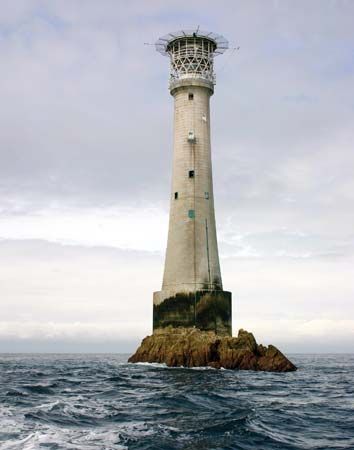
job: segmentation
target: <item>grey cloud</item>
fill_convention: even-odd
[[[228,256],[224,279],[231,289],[241,291],[241,305],[254,304],[257,311],[264,300],[263,287],[251,292],[255,279],[261,287],[264,266],[273,284],[268,286],[268,300],[279,287],[278,299],[271,305],[276,309],[284,298],[294,302],[293,285],[301,278],[309,283],[297,294],[307,299],[308,317],[322,315],[321,308],[311,309],[311,278],[315,277],[317,286],[333,277],[324,292],[318,287],[317,298],[326,297],[327,316],[335,315],[329,304],[338,296],[342,309],[350,311],[351,291],[350,257],[353,253],[354,193],[353,171],[354,163],[354,62],[353,3],[326,0],[304,1],[220,1],[217,8],[210,0],[184,3],[176,0],[165,2],[73,0],[18,0],[2,4],[0,22],[0,239],[2,220],[12,216],[21,223],[21,217],[69,209],[76,211],[128,205],[137,209],[151,205],[167,212],[170,184],[172,152],[172,99],[168,92],[168,61],[157,54],[152,46],[143,46],[169,31],[197,25],[224,34],[232,47],[240,45],[241,49],[216,58],[217,83],[212,101],[212,142],[217,221],[222,254]],[[31,251],[23,240],[6,251],[4,241],[0,245],[8,275],[6,295],[24,296],[25,289],[17,292],[19,273],[32,267],[47,299],[58,298],[58,288],[70,306],[69,297],[78,295],[83,285],[71,286],[72,256],[66,249],[60,260],[58,248],[51,254],[42,242],[31,243]],[[132,277],[136,263],[144,276],[132,302],[138,307],[140,295],[150,302],[150,292],[159,287],[163,262],[160,256],[153,263],[147,255],[135,255],[131,258],[125,252],[111,260],[106,253],[98,258],[113,278],[112,266]],[[86,250],[82,249],[77,259],[82,265],[81,277],[94,274],[95,257],[85,259]],[[43,321],[48,320],[48,309],[39,307],[38,299],[33,298],[32,310],[41,312]],[[114,316],[118,309],[105,285],[104,292],[111,299],[107,304]],[[277,277],[283,263],[285,267],[280,278],[290,277],[285,287]],[[75,315],[82,305],[78,299],[77,311],[68,310],[63,320]],[[145,319],[150,311],[145,305],[141,310]],[[288,307],[291,314],[296,314],[296,303]],[[68,277],[56,275],[58,266]],[[11,272],[7,260],[17,264]],[[297,277],[290,278],[295,263]],[[92,311],[99,307],[91,298]],[[256,261],[246,255],[261,255]],[[346,275],[342,281],[339,269],[343,269]],[[130,298],[127,291],[120,302]],[[301,255],[311,256],[301,262]]]
[[[60,245],[41,241],[2,240],[0,244],[0,299],[2,311],[0,323],[0,351],[65,351],[71,347],[73,351],[132,351],[141,337],[151,332],[152,292],[160,287],[162,271],[162,256],[144,252],[125,251],[109,248]],[[233,325],[235,332],[240,327],[252,329],[260,341],[280,345],[282,349],[296,351],[343,351],[352,345],[353,333],[353,294],[352,275],[353,257],[347,257],[336,260],[323,258],[303,259],[265,257],[261,259],[245,258],[222,258],[223,278],[225,288],[233,291]]]
[[[309,234],[281,229],[266,232],[242,234],[235,234],[232,228],[228,231],[222,232],[220,238],[220,252],[225,257],[258,258],[322,258],[332,258],[347,257],[354,254],[354,236],[344,237],[331,237],[325,235]]]
[[[247,202],[248,196],[238,189],[230,189],[232,178],[247,191],[266,184],[269,191],[263,202],[268,202],[286,183],[280,171],[278,179],[270,183],[269,174],[291,156],[302,160],[311,150],[320,157],[323,144],[336,145],[336,134],[348,131],[353,120],[353,80],[350,68],[352,36],[349,16],[353,8],[349,3],[343,8],[335,8],[331,2],[304,4],[248,2],[230,11],[229,2],[222,2],[212,16],[200,12],[201,1],[188,6],[188,13],[179,2],[170,2],[167,8],[162,1],[150,3],[148,11],[140,2],[119,3],[106,0],[103,6],[89,0],[82,9],[79,2],[54,2],[50,3],[22,2],[14,12],[8,6],[1,45],[1,98],[6,108],[1,108],[1,120],[4,126],[1,138],[1,188],[24,197],[37,196],[45,202],[53,200],[86,204],[122,203],[136,199],[153,198],[156,202],[166,200],[169,186],[171,155],[172,103],[167,90],[168,61],[142,43],[154,39],[169,29],[180,28],[182,18],[189,22],[199,14],[200,22],[226,35],[232,42],[241,44],[241,50],[229,59],[227,55],[217,60],[217,66],[221,68],[213,104],[213,128],[214,156],[220,208],[225,208],[230,196],[221,197],[223,191],[233,192],[236,200],[240,194]],[[237,161],[245,159],[256,180],[244,178],[239,172]],[[225,170],[230,174],[226,179],[220,175]],[[354,140],[352,134],[348,137],[350,147]],[[283,102],[284,97],[298,100]]]

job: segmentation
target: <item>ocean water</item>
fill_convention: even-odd
[[[155,449],[259,449],[354,449],[354,355],[292,355],[292,359],[299,368],[297,372],[284,374],[206,369],[167,368],[159,365],[126,364],[127,355],[0,355],[0,449]]]

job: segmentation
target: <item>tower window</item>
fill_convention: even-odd
[[[194,178],[194,173],[195,175],[194,170],[190,170],[189,173],[189,178]]]
[[[206,192],[204,193],[205,199],[209,199],[209,192]]]
[[[193,93],[189,93],[188,96],[188,98],[189,100],[193,100],[194,98],[194,94]]]
[[[188,217],[192,219],[196,218],[195,217],[195,210],[192,209],[188,211]]]
[[[189,131],[188,134],[188,142],[193,143],[197,142],[196,141],[196,138],[194,132],[195,131]]]
[[[175,200],[178,199],[178,192],[175,192],[174,195]]]

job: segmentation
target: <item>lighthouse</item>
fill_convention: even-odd
[[[223,289],[218,250],[214,205],[210,129],[210,98],[214,92],[215,79],[214,68],[214,57],[223,53],[229,47],[226,39],[216,33],[197,30],[174,31],[156,41],[156,50],[170,59],[170,76],[169,89],[174,101],[173,163],[168,238],[162,287],[161,291],[155,292],[153,298],[153,330],[168,327],[193,327],[223,335],[231,335],[231,293]]]

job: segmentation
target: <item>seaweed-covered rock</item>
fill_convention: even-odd
[[[129,358],[129,362],[153,362],[164,363],[168,366],[175,367],[181,366],[192,367],[208,366],[218,368],[281,372],[293,371],[297,369],[277,348],[271,345],[267,347],[257,344],[253,334],[241,329],[236,337],[220,336],[211,331],[202,331],[196,328],[168,327],[161,329],[155,330],[154,334],[145,338],[134,355]]]

